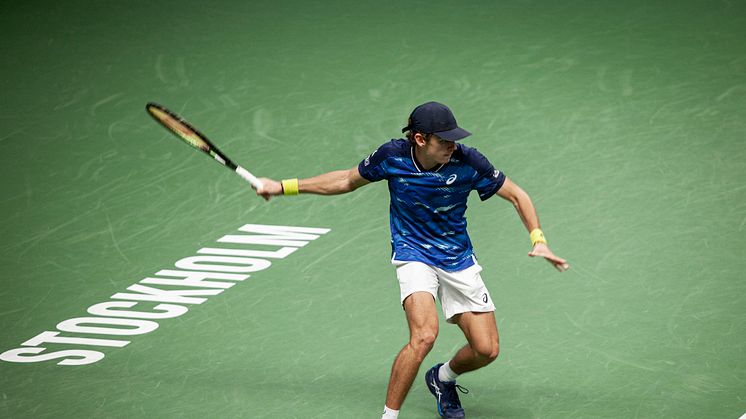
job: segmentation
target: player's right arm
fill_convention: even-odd
[[[298,180],[298,192],[322,195],[334,195],[348,193],[371,182],[361,176],[357,166],[346,170],[339,170],[326,173],[310,178]],[[263,187],[255,191],[257,195],[262,196],[265,200],[269,200],[273,196],[283,195],[284,192],[282,183],[268,178],[262,178]]]
[[[356,166],[346,170],[340,170],[329,172],[310,178],[297,180],[297,187],[295,180],[279,182],[271,179],[261,179],[264,187],[257,189],[257,194],[268,200],[273,196],[295,193],[297,188],[297,193],[307,193],[323,195],[336,195],[350,192],[369,183],[387,179],[389,169],[385,159],[391,155],[405,154],[411,149],[407,140],[399,139],[383,144]],[[283,190],[283,184],[288,190]]]

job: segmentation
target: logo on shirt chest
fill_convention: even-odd
[[[449,176],[445,183],[447,184],[445,185],[450,185],[454,183],[455,182],[457,178],[457,174],[453,174]]]

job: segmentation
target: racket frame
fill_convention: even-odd
[[[263,184],[252,173],[235,163],[230,159],[221,151],[199,130],[183,118],[163,106],[153,102],[149,102],[146,106],[146,110],[155,121],[193,148],[200,150],[207,154],[219,163],[229,168],[249,183],[256,189],[262,188]],[[165,119],[159,116],[160,112],[187,130],[178,129],[172,125],[168,124]],[[185,130],[195,136],[207,146],[203,147],[196,144],[189,139]]]

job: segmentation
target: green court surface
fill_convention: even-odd
[[[461,398],[469,418],[739,418],[746,410],[746,4],[742,1],[387,1],[261,1],[12,2],[0,14],[0,171],[2,178],[0,237],[0,354],[20,348],[45,348],[43,354],[86,349],[106,356],[86,365],[57,365],[69,356],[23,363],[0,360],[0,418],[379,418],[391,363],[408,336],[389,253],[388,192],[384,183],[372,184],[346,196],[277,198],[265,204],[238,176],[176,141],[150,119],[143,108],[148,101],[160,102],[192,121],[236,161],[261,177],[287,178],[352,167],[399,131],[412,107],[429,100],[444,101],[473,136],[466,140],[532,195],[552,250],[569,260],[573,269],[561,275],[542,261],[528,258],[529,239],[511,205],[497,197],[481,203],[473,194],[467,214],[473,242],[497,308],[502,353],[495,363],[458,381],[472,391]],[[276,251],[278,244],[228,245],[217,241],[248,223],[330,229],[291,254],[273,259],[232,288],[188,288],[197,292],[216,292],[177,317],[101,326],[105,333],[73,326],[94,306],[108,301],[161,270],[175,270],[207,247]],[[447,360],[464,342],[458,328],[441,321],[441,333],[405,403],[400,418],[436,418],[435,404],[422,379],[426,367]],[[27,343],[47,330],[68,338],[131,342],[122,347],[69,343]],[[158,303],[142,301],[133,310],[152,312]],[[163,290],[186,287],[150,285]]]

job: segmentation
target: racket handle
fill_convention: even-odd
[[[255,189],[259,189],[263,186],[262,182],[247,170],[241,166],[237,166],[235,170],[236,173],[252,185]]]

